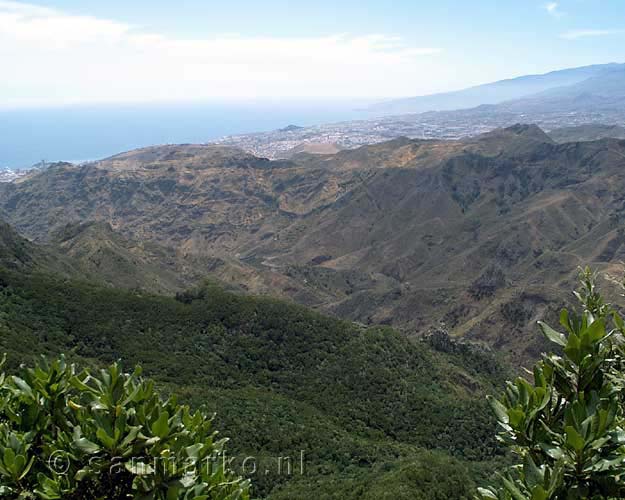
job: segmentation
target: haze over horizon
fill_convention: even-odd
[[[271,0],[260,5],[249,0],[228,6],[208,4],[195,0],[181,6],[163,2],[138,1],[129,6],[117,0],[109,2],[66,0],[45,0],[31,3],[0,0],[0,48],[6,77],[0,85],[0,108],[12,108],[126,102],[209,100],[370,98],[383,99],[450,91],[496,80],[578,66],[621,61],[621,48],[625,33],[625,5],[615,0],[597,1],[572,0],[501,4],[488,0],[477,5],[451,0],[444,0],[434,5],[424,2],[398,2],[392,9],[378,2],[342,2],[339,7],[326,0],[307,6]]]

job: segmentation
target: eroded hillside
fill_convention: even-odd
[[[300,154],[287,161],[268,161],[227,147],[186,145],[157,147],[129,152],[83,167],[60,165],[17,183],[0,187],[0,205],[3,217],[30,239],[54,243],[66,225],[91,221],[111,225],[106,251],[151,272],[146,281],[171,291],[209,275],[245,291],[283,296],[357,322],[391,324],[417,335],[444,321],[455,335],[482,340],[526,358],[535,356],[542,348],[532,324],[537,317],[551,314],[567,301],[577,266],[589,264],[618,277],[620,260],[625,257],[625,141],[610,139],[592,142],[556,144],[538,127],[519,125],[464,141],[429,141],[402,139],[329,155]],[[93,258],[95,243],[86,241],[101,239],[101,235],[83,236],[80,245],[64,244],[79,258]],[[115,284],[115,265],[106,264],[110,282]],[[132,282],[141,285],[141,275]]]

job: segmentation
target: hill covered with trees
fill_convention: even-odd
[[[0,268],[0,349],[8,353],[7,368],[13,372],[23,363],[31,364],[40,353],[54,358],[62,353],[95,369],[120,359],[128,370],[138,363],[165,393],[176,394],[182,402],[218,413],[214,425],[232,439],[227,448],[234,458],[233,467],[252,480],[254,496],[273,498],[306,498],[313,489],[320,498],[365,498],[369,495],[385,498],[448,498],[449,492],[469,498],[479,478],[485,478],[504,457],[494,438],[494,421],[484,397],[504,379],[506,372],[491,352],[455,342],[441,332],[427,341],[412,341],[389,328],[365,328],[277,300],[232,294],[210,283],[173,297],[153,295],[146,292],[117,289],[76,279],[33,265],[18,269]],[[26,262],[28,247],[8,246]],[[290,474],[279,468],[280,457],[292,460]],[[254,457],[255,473],[243,466],[244,457]]]

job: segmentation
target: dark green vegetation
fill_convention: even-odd
[[[559,324],[565,333],[561,333],[544,323],[539,324],[544,334],[561,354],[547,354],[534,367],[532,384],[523,377],[508,383],[502,400],[491,400],[501,428],[500,439],[518,454],[520,464],[501,480],[501,487],[479,489],[483,500],[538,500],[615,499],[625,497],[625,324],[617,311],[603,300],[596,288],[595,277],[587,269],[582,275],[583,288],[577,295],[584,309],[578,314],[562,310]]]
[[[208,276],[238,290],[284,298],[365,325],[387,324],[416,337],[444,322],[451,335],[484,342],[511,355],[513,361],[533,362],[544,347],[533,331],[536,319],[554,318],[571,293],[577,266],[588,264],[609,274],[625,256],[625,237],[622,226],[625,215],[625,141],[613,140],[558,144],[536,126],[519,125],[462,141],[427,141],[402,139],[329,155],[300,155],[288,161],[267,161],[230,148],[211,146],[162,146],[125,153],[94,164],[76,167],[59,164],[18,183],[0,186],[0,215],[32,240],[54,245],[76,261],[82,271],[109,285],[171,293],[189,288]]]
[[[52,357],[62,352],[94,368],[121,359],[128,368],[137,364],[167,392],[174,393],[193,407],[204,405],[217,413],[215,426],[232,439],[227,448],[235,459],[232,466],[251,477],[254,496],[286,499],[309,498],[311,490],[320,498],[432,498],[469,498],[479,478],[486,478],[503,458],[494,439],[494,422],[484,398],[506,375],[491,354],[452,341],[441,332],[428,341],[414,342],[388,328],[367,329],[279,301],[232,294],[210,284],[172,298],[96,285],[25,267],[19,270],[0,269],[0,349],[8,352],[8,366],[11,370],[43,353]],[[286,473],[284,457],[291,457],[291,474]],[[252,462],[244,457],[252,456],[258,472],[251,475]]]
[[[218,439],[210,418],[198,411],[192,412],[188,406],[178,406],[172,398],[164,402],[154,390],[154,384],[139,378],[139,372],[124,374],[117,363],[97,372],[79,371],[62,357],[52,363],[42,360],[33,368],[22,368],[16,377],[0,373],[0,496],[23,499],[30,498],[80,500],[92,499],[111,500],[138,498],[158,500],[248,500],[249,484],[230,471],[221,459],[226,439]]]

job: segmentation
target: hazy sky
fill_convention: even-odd
[[[177,0],[53,0],[30,3],[0,0],[0,107],[11,107],[96,102],[205,99],[230,99],[328,97],[374,98],[416,95],[459,88],[508,77],[594,63],[625,62],[625,0],[566,0],[550,2],[527,0],[389,0],[385,1],[347,0],[282,1],[278,0]]]

